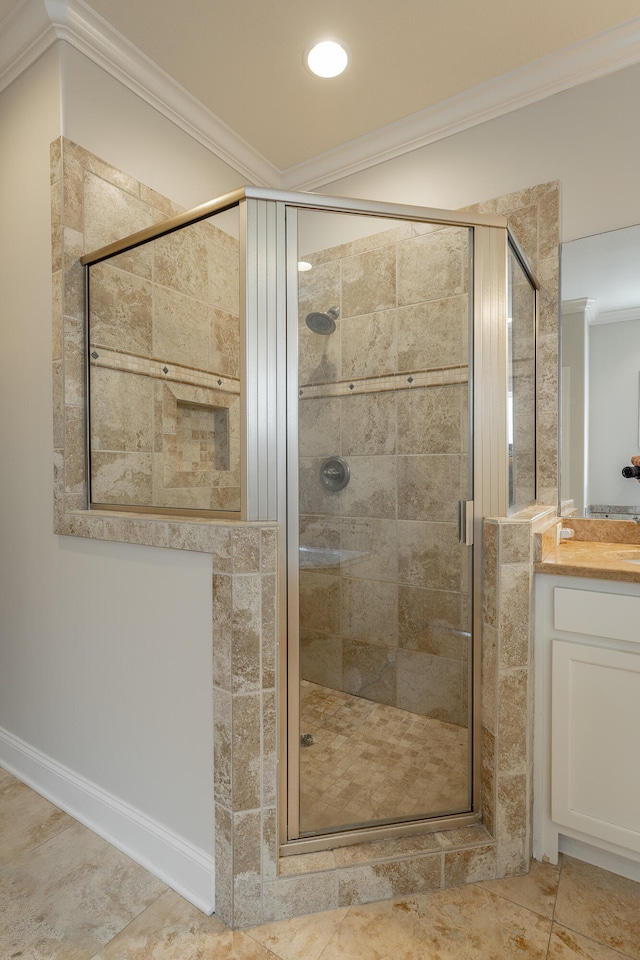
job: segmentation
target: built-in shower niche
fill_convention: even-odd
[[[184,485],[200,486],[204,483],[212,483],[216,471],[229,471],[229,408],[178,401],[176,407],[176,460],[180,478],[184,477]]]
[[[215,221],[219,215],[138,244],[116,255],[108,256],[89,267],[89,447],[91,502],[93,506],[227,513],[240,511],[240,407],[239,258],[237,211],[224,212],[224,230]]]

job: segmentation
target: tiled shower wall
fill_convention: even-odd
[[[240,511],[239,320],[239,241],[209,221],[195,224],[92,266],[90,284],[91,424],[91,472],[92,500],[96,503]],[[84,187],[89,203],[103,205],[98,185],[89,180]]]
[[[81,254],[179,212],[168,200],[69,141],[59,140],[51,145],[52,212],[54,423],[54,531],[60,534],[199,551],[211,554],[215,721],[213,807],[216,824],[216,912],[233,927],[525,871],[529,859],[531,742],[530,549],[532,522],[529,517],[488,521],[486,565],[482,692],[483,728],[483,824],[462,829],[291,857],[279,857],[276,806],[276,568],[275,525],[183,520],[87,511],[84,436],[85,407],[83,361],[84,309]],[[557,394],[558,184],[548,184],[508,196],[481,209],[508,214],[542,282],[539,341],[540,375],[538,393],[538,468],[543,497],[554,504],[557,487]]]
[[[300,437],[300,542],[304,547],[341,549],[344,560],[336,566],[300,571],[302,678],[351,694],[457,724],[468,724],[469,603],[467,599],[469,550],[458,543],[457,503],[469,493],[468,426],[469,230],[455,227],[434,228],[411,222],[306,256],[313,268],[299,276]],[[338,455],[346,459],[352,475],[342,491],[326,490],[318,475],[324,458]],[[328,337],[312,332],[305,323],[306,314],[332,305],[341,311],[335,332]]]

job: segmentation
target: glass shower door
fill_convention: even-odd
[[[289,519],[297,530],[298,631],[292,727],[300,777],[294,790],[299,816],[294,835],[305,838],[357,828],[459,814],[471,810],[471,677],[472,673],[471,548],[459,540],[460,504],[472,499],[470,451],[470,229],[308,210],[298,211],[298,435],[297,516]]]

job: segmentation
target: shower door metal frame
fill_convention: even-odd
[[[509,234],[506,217],[462,214],[456,212],[332,198],[289,196],[286,200],[287,317],[287,513],[285,519],[287,563],[287,627],[286,648],[281,648],[280,689],[288,694],[280,698],[279,834],[281,855],[333,848],[356,842],[397,837],[476,823],[481,820],[480,791],[481,651],[482,619],[481,589],[483,564],[482,525],[485,516],[508,516],[508,454],[506,438],[507,374],[507,282]],[[443,226],[471,227],[473,275],[472,349],[469,357],[470,417],[470,449],[472,453],[472,487],[473,495],[472,626],[471,810],[462,814],[332,832],[313,837],[300,837],[299,778],[300,708],[298,518],[298,367],[297,344],[298,307],[297,260],[297,213],[299,209],[369,215],[373,217],[428,222]],[[515,244],[535,289],[537,284],[519,247]],[[482,385],[492,384],[491,397]]]

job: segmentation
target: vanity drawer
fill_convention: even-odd
[[[636,643],[640,645],[640,596],[634,596],[555,587],[554,592],[554,625],[555,629],[587,636],[601,637]]]

